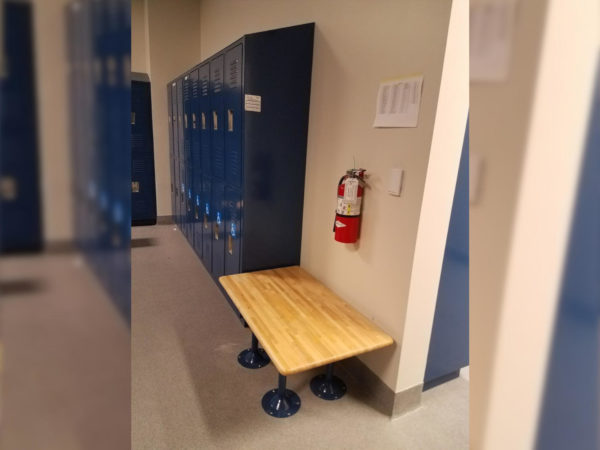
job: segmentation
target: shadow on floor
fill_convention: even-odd
[[[4,297],[5,296],[9,296],[30,294],[39,292],[44,290],[45,286],[44,282],[40,280],[32,279],[19,279],[15,280],[6,280],[0,281],[0,295]]]
[[[132,238],[131,241],[131,248],[139,248],[155,246],[158,244],[158,240],[154,238]]]

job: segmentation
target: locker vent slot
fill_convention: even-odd
[[[231,109],[228,109],[228,130],[229,132],[233,132],[233,123],[234,119],[233,112]]]

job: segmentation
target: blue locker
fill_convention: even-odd
[[[224,93],[225,105],[224,113],[226,122],[225,141],[225,168],[226,172],[225,179],[228,184],[237,187],[241,187],[242,171],[242,91],[242,56],[243,47],[241,43],[225,53],[225,68],[226,72],[225,83],[226,88]]]
[[[183,165],[185,185],[186,186],[184,204],[185,202],[184,227],[184,233],[189,243],[193,246],[192,219],[193,210],[192,206],[193,198],[192,191],[193,187],[192,162],[191,146],[192,132],[191,120],[192,100],[192,84],[190,74],[184,76],[183,85],[183,103],[184,151]]]
[[[210,87],[211,129],[211,174],[214,179],[220,180],[224,180],[225,170],[224,127],[223,100],[223,63],[224,59],[222,55],[210,60]]]
[[[171,202],[172,210],[172,216],[175,217],[175,188],[174,165],[174,146],[173,123],[173,98],[172,90],[169,83],[167,87],[168,115],[168,122],[169,144],[169,159],[170,181]]]
[[[6,77],[0,78],[0,189],[0,253],[11,251],[29,251],[42,249],[42,237],[37,138],[37,134],[32,23],[33,15],[32,6],[25,3],[6,2],[0,6],[4,8],[5,26],[0,30],[4,35],[6,46]]]
[[[224,182],[213,180],[212,187],[212,260],[212,274],[215,279],[224,274],[225,233],[224,194]]]
[[[156,224],[156,200],[153,141],[151,106],[150,81],[141,81],[149,78],[137,75],[138,79],[131,81],[131,150],[132,154],[131,171],[131,207],[132,225],[147,225]]]
[[[200,108],[199,75],[198,70],[194,70],[190,75],[192,90],[191,113],[191,124],[192,162],[191,160],[193,180],[192,181],[192,200],[193,205],[192,210],[192,229],[194,248],[197,254],[202,258],[202,230],[201,211],[202,180],[201,163],[200,129],[199,126]]]
[[[201,165],[202,173],[204,178],[211,176],[211,144],[210,109],[209,92],[210,68],[208,62],[199,68],[199,81],[200,95],[199,104],[200,114],[199,123],[200,135],[201,157]]]
[[[193,185],[201,183],[199,195],[202,261],[215,280],[222,275],[299,264],[300,255],[304,186],[314,31],[314,23],[246,35],[198,65],[198,134],[192,133]],[[245,104],[246,95],[253,95],[254,103]]]
[[[180,196],[181,186],[179,170],[179,123],[179,115],[177,105],[177,85],[175,80],[171,84],[173,117],[172,118],[173,142],[173,178],[175,194],[175,201],[173,204],[173,219],[175,223],[179,225],[180,213]]]
[[[202,244],[203,248],[202,253],[202,260],[205,267],[209,272],[212,272],[212,212],[211,203],[212,205],[211,189],[212,185],[211,180],[208,176],[203,175],[202,180],[202,191],[201,195],[202,209]]]
[[[241,242],[240,238],[242,231],[241,217],[242,215],[241,207],[242,209],[241,193],[239,189],[234,187],[226,186],[225,191],[225,275],[240,273],[240,260]]]
[[[184,165],[185,166],[184,160],[185,156],[184,145],[184,134],[183,111],[183,78],[179,78],[177,81],[177,100],[178,122],[177,126],[178,132],[178,138],[179,182],[180,192],[178,206],[179,204],[179,211],[178,224],[181,230],[185,232],[185,219],[186,209],[185,205],[186,191],[186,185]]]

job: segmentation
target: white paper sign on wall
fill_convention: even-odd
[[[257,95],[252,95],[246,94],[245,97],[245,111],[260,112],[261,112],[261,96]]]

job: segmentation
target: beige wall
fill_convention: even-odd
[[[146,0],[147,16],[149,59],[149,73],[151,80],[151,87],[157,200],[157,215],[171,215],[170,181],[169,162],[169,139],[167,123],[167,83],[187,69],[200,62],[200,2],[196,0],[180,0],[174,1]]]
[[[148,24],[147,17],[146,0],[131,0],[131,71],[136,72],[149,74],[150,70],[148,46],[147,25]]]
[[[426,366],[444,253],[464,137],[469,105],[469,21],[468,0],[454,0],[452,6],[439,95],[418,229],[408,296],[408,304],[402,340],[402,348],[396,390],[400,392],[422,383]]]
[[[473,448],[496,449],[535,449],[553,334],[576,191],[589,120],[600,47],[600,4],[595,0],[582,0],[574,3],[557,0],[520,2],[513,44],[514,54],[508,83],[478,87],[472,98],[480,109],[486,100],[496,110],[493,116],[480,115],[481,129],[473,128],[472,148],[478,148],[490,161],[480,204],[471,208],[471,275],[472,323],[477,333],[471,333],[472,369],[471,402],[471,444]],[[478,275],[489,270],[485,261],[490,259],[482,250],[501,245],[507,249],[499,260],[502,270],[483,280]],[[499,230],[483,215],[509,211],[511,220],[501,243],[492,238]],[[500,127],[492,122],[498,118],[504,126],[505,146],[494,142],[497,136],[490,131]],[[490,279],[500,286],[497,294],[490,296],[490,290],[481,282]],[[521,122],[515,122],[514,116],[520,105],[519,97],[527,108]],[[518,190],[507,188],[507,175],[513,178],[519,173]],[[565,86],[570,86],[568,96],[556,96]],[[507,154],[507,162],[503,167],[497,164]],[[510,137],[513,124],[519,133]],[[493,309],[494,316],[489,320],[489,309]],[[499,100],[491,103],[492,96]]]
[[[200,25],[202,57],[206,58],[246,33],[308,22],[316,22],[303,229],[302,265],[393,336],[397,343],[394,347],[367,354],[361,359],[391,388],[396,390],[401,345],[417,231],[432,138],[451,4],[450,0],[393,1],[341,0],[326,1],[318,0],[292,1],[257,0],[250,2],[231,0],[203,0]],[[379,80],[421,72],[425,76],[419,126],[412,129],[372,129]],[[338,179],[353,163],[354,156],[358,165],[367,169],[370,176],[364,202],[361,238],[359,245],[344,245],[334,241],[331,230]],[[391,167],[402,167],[405,171],[402,196],[390,197],[385,190],[388,172]]]
[[[482,429],[488,403],[489,385],[492,372],[492,357],[495,349],[501,304],[502,288],[505,276],[511,232],[519,188],[519,183],[530,114],[542,32],[544,24],[547,0],[530,0],[520,2],[515,26],[509,77],[504,83],[470,83],[470,155],[478,155],[482,164],[477,200],[470,205],[470,418],[471,441],[472,448],[482,448]]]
[[[69,109],[67,85],[68,76],[65,9],[68,0],[34,0],[34,35],[38,128],[39,132],[38,139],[39,144],[43,235],[46,242],[63,241],[73,239],[71,186],[71,163],[69,131]]]

